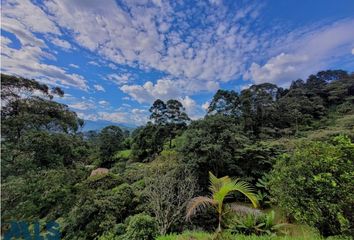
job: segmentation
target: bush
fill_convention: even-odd
[[[124,235],[124,239],[135,240],[154,240],[157,235],[157,223],[155,219],[147,214],[141,213],[142,214],[137,214],[129,218],[128,219],[128,224],[126,230],[126,234]]]
[[[273,171],[270,175],[271,177],[269,184],[271,193],[280,206],[286,210],[289,214],[299,221],[318,228],[321,233],[326,236],[340,234],[353,234],[353,229],[349,222],[353,222],[353,201],[354,197],[352,180],[354,177],[354,145],[349,138],[343,136],[339,136],[334,138],[332,142],[304,142],[298,146],[296,150],[289,155],[287,154],[278,159]]]
[[[276,234],[281,232],[281,228],[285,225],[283,224],[277,224],[275,221],[275,213],[276,212],[272,211],[266,214],[257,215],[253,214],[241,215],[236,215],[233,219],[229,225],[229,229],[230,229],[232,233],[241,233],[247,235],[270,235],[275,236]]]

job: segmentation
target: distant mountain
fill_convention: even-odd
[[[131,125],[127,124],[120,124],[108,121],[100,120],[97,121],[85,120],[85,123],[82,129],[82,132],[86,132],[92,130],[99,131],[105,127],[111,125],[117,126],[125,130],[131,131],[138,127],[137,126],[132,124]]]

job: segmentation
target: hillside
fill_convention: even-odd
[[[210,101],[207,114],[201,119],[192,121],[181,102],[175,99],[166,100],[156,99],[149,110],[151,122],[130,132],[118,125],[108,125],[97,131],[79,132],[85,122],[66,105],[54,101],[54,96],[63,97],[65,93],[59,88],[51,89],[46,85],[33,80],[2,74],[1,84],[2,110],[1,213],[4,237],[15,233],[22,223],[13,219],[24,221],[31,235],[61,235],[62,239],[123,240],[164,239],[269,239],[276,236],[280,239],[346,239],[353,233],[354,121],[354,74],[339,70],[327,70],[311,75],[305,80],[294,80],[288,89],[269,83],[254,85],[240,92],[219,89]]]

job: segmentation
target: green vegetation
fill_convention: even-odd
[[[324,238],[319,236],[320,235],[308,235],[299,237],[283,236],[257,236],[251,235],[252,236],[240,235],[239,234],[235,235],[228,233],[224,233],[220,238],[220,239],[227,240],[326,240],[324,239],[331,240],[349,240],[352,238],[348,236],[341,236]],[[158,237],[157,240],[188,240],[192,239],[199,240],[211,240],[215,239],[215,235],[214,234],[210,234],[203,232],[187,232],[179,235],[177,234],[173,234],[165,236]]]
[[[1,74],[2,120],[1,205],[2,234],[7,232],[13,219],[45,223],[52,220],[58,222],[63,239],[113,240],[156,239],[260,239],[348,239],[353,235],[354,195],[354,74],[338,70],[328,70],[309,76],[307,80],[295,80],[287,90],[268,83],[252,86],[240,92],[219,90],[212,99],[206,117],[193,121],[188,117],[182,104],[176,100],[156,100],[150,109],[151,121],[131,132],[125,131],[116,126],[108,126],[100,131],[79,132],[85,122],[65,105],[54,101],[54,97],[64,97],[64,92],[58,87],[52,89],[38,81]]]
[[[202,196],[196,197],[192,199],[187,207],[187,219],[190,219],[191,216],[195,214],[198,209],[205,208],[210,206],[214,207],[217,213],[218,221],[218,225],[217,232],[221,232],[221,224],[223,220],[223,216],[225,215],[226,207],[224,203],[225,199],[231,195],[232,193],[239,192],[246,196],[252,203],[254,207],[258,207],[258,202],[256,196],[253,194],[251,186],[246,182],[241,181],[232,179],[227,176],[220,178],[218,178],[210,172],[209,173],[210,184],[209,189],[211,193],[211,197]]]

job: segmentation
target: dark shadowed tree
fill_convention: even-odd
[[[163,100],[157,99],[150,108],[149,111],[151,112],[150,119],[156,124],[158,124],[163,125],[167,123],[167,118],[166,114],[167,110],[166,104],[162,101]]]
[[[118,151],[123,149],[124,145],[123,143],[124,141],[124,134],[122,130],[117,126],[108,126],[104,128],[103,128],[101,132],[99,134],[99,144],[101,159],[102,163],[100,164],[105,167],[110,167],[113,155]]]
[[[238,94],[234,91],[224,90],[219,89],[215,95],[214,96],[208,108],[208,114],[216,114],[231,115],[237,117],[241,116],[240,101]]]
[[[26,131],[31,130],[43,130],[59,132],[75,132],[83,125],[83,121],[77,117],[76,113],[69,110],[69,106],[52,101],[53,93],[62,97],[64,93],[60,88],[56,87],[51,93],[48,86],[33,80],[2,74],[1,77],[1,92],[2,104],[1,108],[2,128],[2,137],[6,138],[6,140],[18,143]]]

